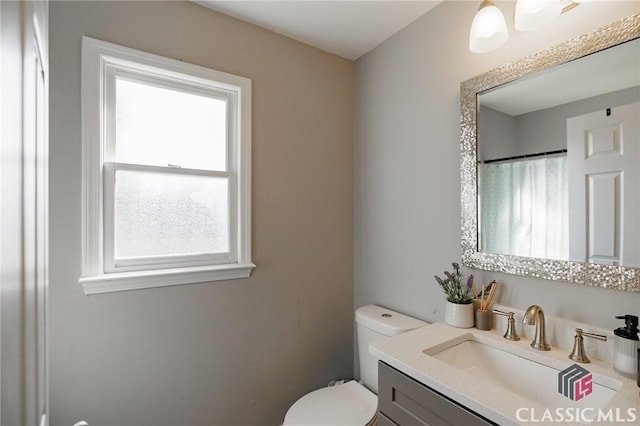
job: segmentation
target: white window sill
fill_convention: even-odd
[[[81,277],[78,282],[83,288],[85,295],[169,286],[244,278],[248,278],[255,266],[252,262],[247,264],[230,264],[200,267],[192,267],[169,269],[129,272],[111,273],[85,277]]]

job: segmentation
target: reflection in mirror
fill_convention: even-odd
[[[629,291],[640,291],[640,58],[640,12],[617,22],[470,79],[461,84],[461,225],[462,263],[469,267]]]
[[[640,146],[640,38],[483,92],[478,94],[478,222],[479,252],[630,266],[640,266]]]

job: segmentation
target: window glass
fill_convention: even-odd
[[[175,165],[185,168],[226,171],[227,167],[226,139],[227,105],[226,100],[151,85],[122,78],[116,78],[115,142],[116,162],[162,166]]]
[[[148,172],[116,170],[114,226],[115,234],[114,254],[116,259],[136,257],[214,253],[224,253],[229,252],[228,178],[183,175]]]

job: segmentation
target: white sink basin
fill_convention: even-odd
[[[528,338],[515,342],[504,339],[502,330],[481,331],[473,329],[458,329],[442,323],[436,323],[408,332],[374,342],[370,346],[370,353],[385,363],[435,391],[497,424],[507,426],[560,424],[565,425],[578,425],[586,423],[592,425],[636,424],[640,407],[636,381],[615,374],[609,363],[594,356],[591,364],[577,364],[592,373],[593,392],[576,402],[558,393],[558,374],[575,364],[567,356],[571,348],[552,347],[550,351],[539,351],[530,347]]]
[[[574,363],[569,360],[564,364],[550,359],[546,364],[543,353],[537,354],[522,353],[521,348],[518,355],[511,352],[518,349],[510,347],[508,343],[500,344],[492,340],[480,341],[479,337],[469,333],[445,343],[428,349],[422,352],[447,364],[502,388],[550,409],[565,407],[573,407],[588,408],[596,410],[606,405],[620,388],[623,383],[593,375],[593,392],[577,401],[571,400],[558,391],[558,373]],[[589,363],[579,365],[588,370]]]

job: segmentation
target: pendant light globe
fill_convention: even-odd
[[[469,51],[476,53],[483,53],[491,51],[501,46],[507,41],[509,37],[505,18],[501,11],[495,6],[491,0],[484,0],[474,18],[471,28],[469,38]]]

